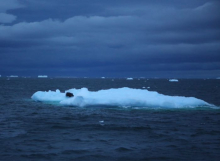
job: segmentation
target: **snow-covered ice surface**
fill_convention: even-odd
[[[74,97],[69,98],[65,96],[65,93],[60,92],[60,90],[44,92],[43,91],[39,91],[33,94],[31,98],[36,101],[49,102],[57,102],[62,105],[71,106],[77,106],[81,107],[99,105],[109,106],[130,107],[134,107],[157,108],[191,108],[203,106],[211,107],[214,106],[202,100],[193,97],[173,96],[164,95],[157,92],[151,91],[144,89],[134,89],[126,87],[122,88],[115,88],[104,90],[94,91],[90,91],[86,88],[76,89],[70,89],[64,92],[70,92],[74,94]]]

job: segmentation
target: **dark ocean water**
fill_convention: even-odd
[[[201,99],[220,107],[220,80],[181,80],[177,83],[172,83],[164,79],[145,79],[128,81],[124,79],[90,79],[67,79],[61,78],[51,79],[15,78],[8,80],[5,78],[0,78],[0,160],[5,161],[12,160],[16,161],[37,160],[72,160],[76,161],[80,160],[84,161],[88,160],[101,161],[121,160],[125,161],[130,160],[214,160],[219,160],[220,156],[220,110],[216,109],[199,107],[191,109],[187,108],[177,109],[140,109],[113,107],[69,107],[33,101],[30,96],[37,91],[44,91],[60,89],[63,93],[66,89],[87,87],[91,91],[103,89],[126,87],[134,88],[151,87],[147,90],[156,91],[163,94],[169,95],[190,96]]]

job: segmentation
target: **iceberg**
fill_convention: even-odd
[[[127,78],[127,80],[133,80],[133,78]]]
[[[178,79],[169,79],[170,82],[178,82]]]
[[[12,75],[8,77],[14,78],[17,78],[19,76],[15,75]]]
[[[154,91],[149,91],[146,89],[136,89],[125,87],[121,88],[116,88],[118,89],[113,88],[104,90],[94,91],[90,91],[86,88],[77,89],[73,88],[68,90],[63,93],[59,90],[53,91],[39,91],[33,94],[31,98],[36,101],[51,102],[56,102],[62,105],[69,106],[73,106],[84,107],[98,105],[124,107],[129,107],[164,108],[190,108],[202,106],[210,106],[212,105],[200,99],[192,97],[176,96],[172,96],[164,95]],[[70,92],[74,94],[74,97],[66,97],[65,92]]]
[[[48,78],[48,76],[46,75],[38,75],[38,78]]]

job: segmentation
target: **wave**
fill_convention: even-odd
[[[76,89],[69,89],[63,93],[59,90],[53,91],[39,91],[33,94],[31,98],[36,101],[49,102],[57,102],[62,105],[83,107],[90,106],[102,105],[107,106],[132,107],[163,108],[185,108],[206,107],[216,107],[200,99],[195,98],[195,97],[173,96],[164,95],[154,91],[149,91],[145,89],[135,89],[124,87],[125,88],[110,89],[95,91],[90,91],[86,88]],[[70,92],[74,94],[74,97],[66,97],[66,92]]]

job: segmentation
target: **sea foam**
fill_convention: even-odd
[[[212,105],[200,99],[198,99],[193,97],[173,96],[164,95],[154,91],[149,91],[145,89],[135,89],[124,87],[124,88],[100,90],[98,91],[90,91],[86,88],[76,89],[69,89],[63,93],[58,90],[54,91],[42,92],[44,91],[39,91],[33,94],[31,98],[36,101],[51,102],[57,102],[60,104],[68,106],[77,106],[81,107],[99,105],[111,106],[128,107],[140,107],[163,108],[190,108],[202,106],[210,106]],[[74,97],[66,97],[65,92],[70,92],[74,94]]]

